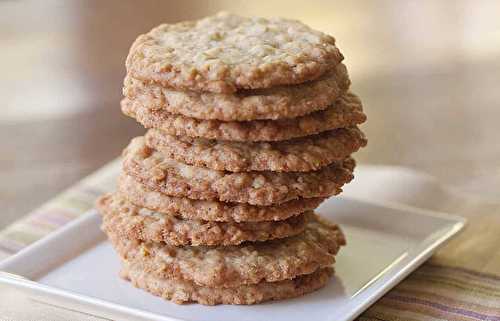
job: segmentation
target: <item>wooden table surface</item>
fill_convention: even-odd
[[[0,199],[3,211],[0,217],[0,226],[18,218],[119,154],[130,138],[143,132],[142,128],[120,114],[119,105],[125,58],[130,44],[137,35],[162,22],[171,22],[200,17],[222,9],[247,15],[284,16],[299,19],[336,37],[350,71],[354,91],[362,97],[369,120],[363,127],[369,139],[369,146],[357,155],[361,163],[371,163],[410,166],[430,173],[459,193],[470,193],[494,201],[500,189],[500,1],[452,1],[258,1],[92,1],[6,1],[0,2],[0,68],[3,72],[0,82],[0,95],[3,104],[0,115]]]

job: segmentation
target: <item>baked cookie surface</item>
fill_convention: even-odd
[[[174,246],[193,245],[191,246],[206,245],[212,246],[219,245],[237,245],[246,241],[263,241],[287,237],[299,234],[304,230],[307,222],[312,217],[312,211],[280,221],[250,222],[241,223],[231,222],[213,222],[198,220],[187,220],[168,214],[151,211],[134,205],[122,198],[117,194],[106,194],[97,200],[97,207],[103,217],[103,228],[125,238],[156,242],[163,242]]]
[[[234,94],[220,94],[204,92],[184,91],[173,90],[154,83],[149,83],[128,76],[125,78],[123,92],[124,96],[132,100],[136,100],[142,105],[150,109],[161,109],[172,114],[179,114],[189,117],[207,120],[236,121],[245,121],[263,119],[295,118],[316,111],[325,109],[332,104],[341,95],[347,91],[350,82],[345,65],[339,64],[334,71],[330,72],[316,80],[292,86],[281,86],[265,89],[240,91]]]
[[[296,84],[317,78],[326,72],[333,69],[344,58],[336,47],[334,38],[321,32],[312,29],[298,21],[279,18],[248,18],[226,13],[219,14],[195,21],[188,21],[175,24],[163,24],[138,37],[133,44],[126,61],[127,70],[134,78],[157,82],[165,86],[183,90],[205,91],[221,93],[232,93],[239,89],[267,88],[278,85]]]
[[[185,219],[214,221],[221,222],[245,222],[278,221],[285,220],[316,208],[324,201],[324,198],[316,198],[300,199],[294,200],[273,206],[255,206],[243,203],[232,203],[213,201],[197,200],[181,197],[173,197],[150,189],[140,183],[130,176],[122,173],[118,181],[118,191],[121,197],[138,206],[146,208],[155,211],[167,213],[173,213],[177,216]]]
[[[262,282],[257,284],[245,285],[234,288],[214,288],[197,285],[192,282],[184,280],[165,279],[145,272],[148,268],[139,264],[131,264],[124,261],[121,275],[136,287],[155,295],[179,304],[195,302],[206,305],[229,304],[248,305],[273,300],[278,300],[296,297],[312,292],[324,286],[328,281],[333,272],[333,268],[324,268],[307,275],[303,275],[290,280],[286,280],[275,282]]]
[[[149,188],[172,196],[206,200],[216,200],[228,202],[248,203],[252,205],[266,206],[275,204],[279,204],[299,198],[307,198],[328,197],[340,193],[344,184],[352,180],[355,163],[351,157],[342,161],[333,163],[317,171],[305,172],[248,172],[234,173],[214,170],[184,164],[169,158],[163,154],[147,146],[143,137],[138,137],[133,139],[124,152],[123,171]]]
[[[296,236],[263,242],[244,243],[238,246],[220,246],[216,247],[200,246],[191,246],[177,247],[162,243],[146,242],[123,238],[113,230],[106,230],[112,244],[123,260],[136,264],[144,264],[148,267],[147,272],[158,277],[167,279],[186,280],[202,286],[225,288],[237,287],[246,284],[256,284],[262,282],[274,282],[294,278],[301,275],[312,273],[320,268],[330,267],[335,261],[334,257],[345,242],[344,236],[338,226],[313,215],[309,221],[304,232]]]
[[[279,141],[316,134],[321,132],[335,129],[355,126],[362,123],[366,120],[366,116],[363,112],[361,102],[357,96],[351,93],[345,93],[333,105],[323,110],[314,112],[297,118],[272,120],[259,120],[240,122],[231,121],[227,122],[216,120],[203,120],[170,113],[164,110],[147,108],[138,101],[134,101],[127,98],[122,100],[121,105],[123,113],[135,119],[145,127],[159,129],[170,135],[196,137],[221,140],[242,141]]]
[[[224,170],[234,172],[258,171],[295,172],[305,172],[317,170],[336,161],[341,161],[367,144],[363,133],[357,127],[352,128],[343,128],[325,132],[318,134],[284,141],[270,142],[244,142],[212,140],[182,136],[174,136],[166,134],[162,130],[151,129],[145,134],[146,144],[150,147],[161,152],[171,158],[186,164],[218,170]]]

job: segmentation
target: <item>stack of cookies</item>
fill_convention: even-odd
[[[145,136],[134,138],[124,152],[123,167],[116,192],[102,196],[96,203],[103,217],[103,228],[123,262],[122,276],[139,288],[177,303],[194,302],[205,304],[254,304],[262,301],[296,297],[315,290],[326,284],[333,272],[334,257],[346,240],[338,226],[321,218],[313,212],[326,198],[340,193],[342,186],[353,178],[354,160],[349,156],[367,143],[357,125],[366,120],[360,100],[348,90],[350,81],[334,39],[299,22],[285,19],[246,18],[225,13],[221,13],[203,20],[161,25],[136,39],[127,58],[127,74],[124,85],[123,112],[149,129]]]

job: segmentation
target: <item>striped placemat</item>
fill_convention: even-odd
[[[358,320],[369,321],[440,321],[444,320],[463,321],[500,321],[500,204],[488,204],[460,198],[445,202],[438,207],[432,209],[452,212],[468,216],[469,224],[461,235],[453,240],[430,260],[392,290],[364,313]],[[0,258],[9,256],[74,219],[93,207],[95,198],[104,192],[113,190],[120,165],[119,160],[115,160],[69,189],[24,218],[0,232]]]
[[[97,197],[103,193],[115,189],[116,179],[120,169],[120,160],[116,159],[63,192],[22,219],[14,223],[0,232],[0,257],[11,255],[44,236],[78,217],[92,208]]]

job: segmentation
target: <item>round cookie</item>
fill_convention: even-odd
[[[138,37],[133,44],[126,61],[127,70],[133,77],[151,82],[157,82],[167,87],[184,90],[206,91],[220,93],[231,93],[241,89],[267,88],[279,85],[297,84],[317,78],[335,67],[344,58],[336,47],[334,38],[321,32],[312,29],[298,21],[279,18],[268,19],[255,17],[249,18],[226,13],[219,14],[196,21],[188,21],[175,24],[163,24]]]
[[[147,208],[154,211],[166,213],[172,213],[185,219],[224,222],[245,222],[278,221],[285,220],[316,208],[324,201],[324,198],[319,198],[297,199],[274,206],[255,206],[243,203],[231,203],[214,201],[196,200],[180,197],[173,197],[150,189],[138,182],[131,176],[122,173],[118,180],[118,192],[122,198],[126,199],[137,206]]]
[[[265,89],[240,91],[234,94],[221,94],[204,92],[180,91],[136,79],[130,76],[125,77],[123,92],[124,96],[139,103],[149,109],[161,109],[172,114],[178,114],[188,117],[207,120],[236,121],[245,121],[263,119],[295,118],[316,111],[325,109],[332,104],[339,96],[347,91],[350,82],[345,65],[339,64],[334,70],[316,80],[292,86],[281,86]]]
[[[123,113],[135,119],[145,127],[159,129],[168,134],[178,136],[200,137],[210,139],[238,141],[279,141],[316,134],[321,132],[339,128],[350,127],[363,123],[366,119],[366,115],[362,112],[362,104],[358,97],[351,93],[345,93],[333,105],[324,110],[308,114],[297,118],[272,120],[258,120],[242,122],[225,122],[217,120],[203,120],[170,113],[160,109],[149,109],[139,102],[126,98],[122,100],[121,105]]]
[[[340,193],[342,186],[353,178],[352,172],[355,165],[354,159],[350,158],[340,162],[333,163],[317,171],[307,172],[250,172],[232,173],[187,165],[168,158],[163,154],[150,148],[145,144],[144,137],[138,137],[133,139],[124,152],[123,170],[149,188],[172,196],[208,200],[216,200],[228,202],[248,203],[252,205],[264,206],[282,203],[299,198],[328,197]]]
[[[174,302],[180,304],[195,302],[206,305],[229,304],[248,305],[273,300],[279,300],[301,296],[314,291],[326,285],[333,272],[333,268],[327,268],[319,269],[311,274],[300,276],[294,279],[275,282],[263,282],[256,284],[248,285],[244,285],[234,288],[215,288],[200,286],[188,281],[161,278],[144,271],[148,268],[140,264],[131,264],[127,262],[123,262],[123,267],[121,272],[121,276],[132,283],[136,287],[144,290],[152,294]]]
[[[200,246],[192,247],[188,246],[177,247],[162,243],[146,242],[123,238],[112,230],[105,230],[112,244],[124,261],[148,265],[147,273],[163,278],[190,281],[197,285],[210,287],[225,288],[237,287],[246,284],[256,284],[262,282],[274,282],[294,278],[301,275],[312,273],[318,269],[331,266],[335,261],[334,257],[345,242],[345,238],[339,227],[313,215],[309,221],[304,232],[296,236],[264,242],[244,243],[238,246],[222,246],[214,247]]]
[[[258,171],[295,172],[305,172],[317,170],[336,161],[341,161],[367,144],[363,133],[356,127],[342,128],[310,136],[283,141],[271,142],[244,142],[209,140],[202,138],[194,138],[183,136],[173,136],[156,129],[151,129],[145,134],[146,144],[150,147],[159,151],[168,157],[186,164],[218,170],[224,170],[234,172]]]
[[[206,245],[210,246],[219,245],[237,245],[246,241],[264,241],[296,235],[302,232],[313,213],[309,212],[281,221],[253,222],[238,223],[234,222],[213,222],[197,220],[185,220],[170,214],[155,212],[135,206],[116,194],[105,194],[99,198],[96,204],[98,209],[103,217],[103,228],[125,238],[156,242],[164,242],[170,245],[176,246],[193,245],[191,246]]]

